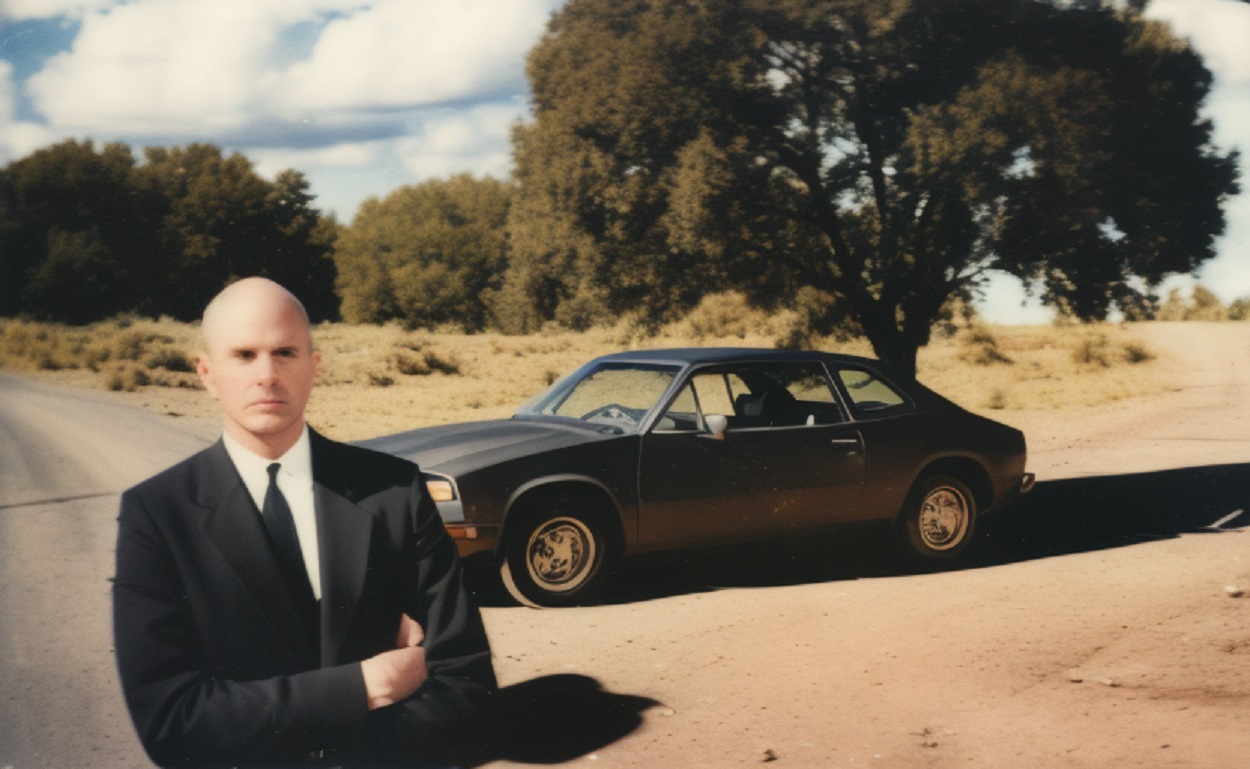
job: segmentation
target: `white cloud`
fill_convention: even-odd
[[[523,63],[525,54],[540,36],[552,3],[541,0],[520,3],[513,0],[383,0],[348,17],[329,23],[309,59],[299,62],[268,82],[276,98],[290,111],[407,108],[469,99],[499,91],[514,92],[524,88]]]
[[[258,148],[247,153],[261,173],[271,175],[288,168],[300,169],[305,167],[353,169],[371,166],[379,161],[380,150],[376,143],[343,143],[335,145],[303,150]]]
[[[989,274],[980,294],[974,303],[981,316],[987,323],[1005,325],[1039,325],[1051,322],[1055,314],[1054,310],[1043,305],[1039,298],[1028,293],[1023,283],[1017,278],[1005,272],[995,271]]]
[[[506,178],[510,172],[510,147],[508,139],[511,126],[520,116],[521,109],[505,104],[482,106],[463,111],[449,113],[426,124],[423,130],[399,141],[397,149],[405,166],[416,179],[448,176],[463,172]]]
[[[12,66],[8,61],[0,60],[0,164],[6,164],[30,153],[54,140],[51,134],[43,127],[33,123],[16,121],[16,88],[12,78]]]
[[[1167,21],[1177,34],[1190,39],[1193,46],[1204,58],[1209,68],[1225,83],[1250,83],[1250,21],[1250,5],[1236,0],[1154,0],[1147,9],[1147,16]]]
[[[398,130],[395,112],[436,103],[469,103],[524,91],[523,57],[539,36],[555,0],[376,0],[369,2],[346,0],[140,0],[85,13],[71,49],[51,57],[27,85],[34,107],[52,127],[66,132],[95,133],[143,139],[237,140],[247,132],[271,133],[290,122],[299,142],[315,127],[330,128],[351,111],[351,128],[366,134]],[[314,33],[301,50],[291,48],[291,31],[301,23],[300,34]]]
[[[36,107],[54,127],[85,132],[97,131],[142,136],[165,133],[184,134],[190,129],[209,135],[246,124],[255,96],[254,82],[279,29],[276,18],[265,13],[268,5],[235,2],[203,3],[192,0],[143,0],[85,17],[71,50],[52,57],[41,72],[31,77],[27,85]]]

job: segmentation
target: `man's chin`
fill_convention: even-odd
[[[264,440],[280,437],[289,432],[293,432],[302,427],[302,420],[292,419],[288,414],[263,414],[252,413],[237,422],[238,426],[247,433],[259,439]]]

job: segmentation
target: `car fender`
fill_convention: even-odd
[[[576,493],[577,487],[592,487],[606,499],[614,514],[610,522],[614,525],[617,541],[621,547],[627,546],[627,532],[636,531],[636,509],[628,511],[614,492],[599,479],[589,475],[574,473],[565,473],[542,476],[528,480],[515,489],[505,502],[500,541],[507,536],[509,519],[520,501],[531,494],[547,491]]]

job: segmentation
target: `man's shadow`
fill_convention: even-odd
[[[473,767],[496,761],[536,764],[555,764],[573,760],[594,752],[628,735],[642,723],[644,711],[660,703],[648,698],[605,691],[595,679],[575,674],[561,674],[540,677],[502,688],[470,727],[471,733],[466,735],[464,752],[456,758],[459,765]]]

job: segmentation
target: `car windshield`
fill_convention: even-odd
[[[680,371],[680,367],[633,363],[599,363],[583,367],[516,411],[516,417],[554,416],[570,418],[608,426],[624,432],[635,432],[645,416],[657,403]]]

